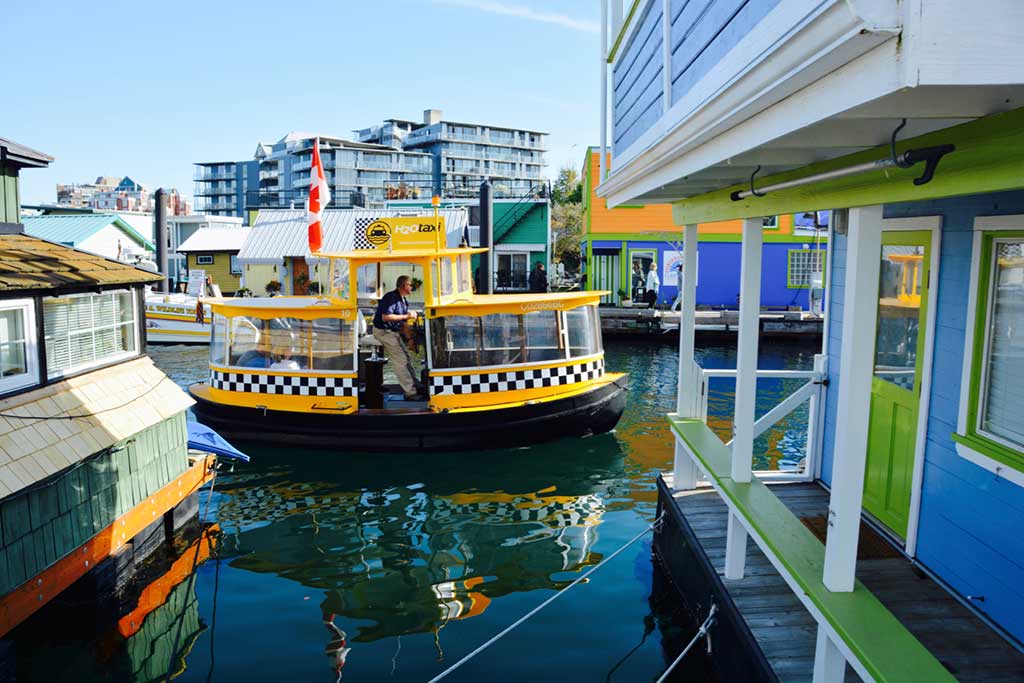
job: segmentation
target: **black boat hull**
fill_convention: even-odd
[[[234,406],[213,402],[191,389],[190,393],[197,403],[192,409],[198,420],[231,440],[269,444],[364,451],[424,450],[441,451],[499,448],[527,445],[567,437],[603,433],[615,428],[625,406],[626,377],[622,376],[584,393],[550,401],[502,409],[441,413],[430,412],[397,414],[381,411],[366,411],[345,415],[300,413]]]

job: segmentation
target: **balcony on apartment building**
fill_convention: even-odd
[[[227,169],[221,167],[197,165],[194,171],[193,180],[197,182],[205,182],[221,180],[234,180],[237,174],[233,166]]]
[[[200,183],[195,186],[194,196],[204,196],[233,195],[237,189],[237,184],[233,181],[223,182],[225,181],[219,181],[208,183]]]
[[[195,207],[197,211],[230,210],[234,210],[236,206],[236,202],[234,197],[209,197],[197,195],[195,198]]]

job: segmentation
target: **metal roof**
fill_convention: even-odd
[[[280,210],[261,210],[249,236],[238,255],[239,262],[252,263],[281,264],[286,257],[302,257],[312,261],[312,255],[308,246],[308,218],[304,209],[284,209]],[[353,237],[356,220],[362,218],[370,219],[403,216],[430,215],[430,211],[416,211],[385,209],[354,209],[350,210],[327,210],[322,218],[323,240],[323,253],[351,251],[354,247]],[[448,246],[457,246],[468,222],[468,213],[464,208],[439,210],[439,215],[444,217],[447,232]]]
[[[17,293],[41,290],[48,294],[87,287],[139,283],[151,283],[160,281],[163,276],[123,263],[23,234],[0,234],[0,294]]]
[[[76,246],[109,225],[113,224],[134,241],[152,252],[155,248],[154,244],[116,214],[110,213],[100,214],[55,214],[24,217],[22,221],[28,234],[50,241],[71,246]]]
[[[38,151],[5,138],[0,137],[0,157],[9,162],[21,166],[46,167],[53,161],[53,157]]]
[[[192,252],[206,252],[239,251],[251,233],[251,228],[245,227],[235,228],[200,228],[190,236],[178,247],[177,251],[181,253]]]

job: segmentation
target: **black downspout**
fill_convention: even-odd
[[[488,250],[480,254],[480,281],[478,285],[478,292],[484,294],[494,294],[493,250],[493,189],[489,180],[484,180],[480,187],[480,247]]]
[[[145,297],[145,286],[139,286],[134,288],[134,292],[138,314],[135,319],[138,321],[137,331],[139,342],[139,355],[146,355],[148,350],[147,347],[147,334]]]
[[[167,294],[170,290],[169,286],[168,261],[168,239],[166,217],[166,194],[163,188],[159,188],[155,194],[155,207],[154,218],[155,222],[154,235],[156,246],[156,257],[158,272],[164,277],[158,285],[159,291]]]
[[[34,298],[35,321],[37,344],[37,360],[39,371],[40,386],[49,385],[45,334],[44,313],[44,306],[42,297]]]

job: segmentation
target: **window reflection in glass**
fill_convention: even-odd
[[[570,357],[578,357],[590,355],[599,352],[601,348],[600,334],[597,328],[597,311],[595,306],[586,306],[566,311],[566,322],[569,340]]]
[[[998,240],[993,243],[993,260],[990,266],[989,305],[983,386],[981,391],[982,407],[980,418],[981,429],[1016,445],[1024,445],[1024,427],[1020,421],[1021,407],[1024,403],[1024,240]]]
[[[565,358],[564,350],[561,346],[560,341],[558,313],[554,310],[549,311],[538,311],[527,313],[523,317],[526,341],[527,361],[534,362],[556,360],[560,360]]]
[[[925,266],[924,261],[925,250],[924,246],[902,245],[883,245],[880,271],[878,317],[875,351],[875,377],[908,390],[914,389],[922,289]]]
[[[482,360],[484,365],[504,365],[524,362],[524,342],[520,315],[510,314],[494,314],[481,317],[482,328],[483,348]]]

